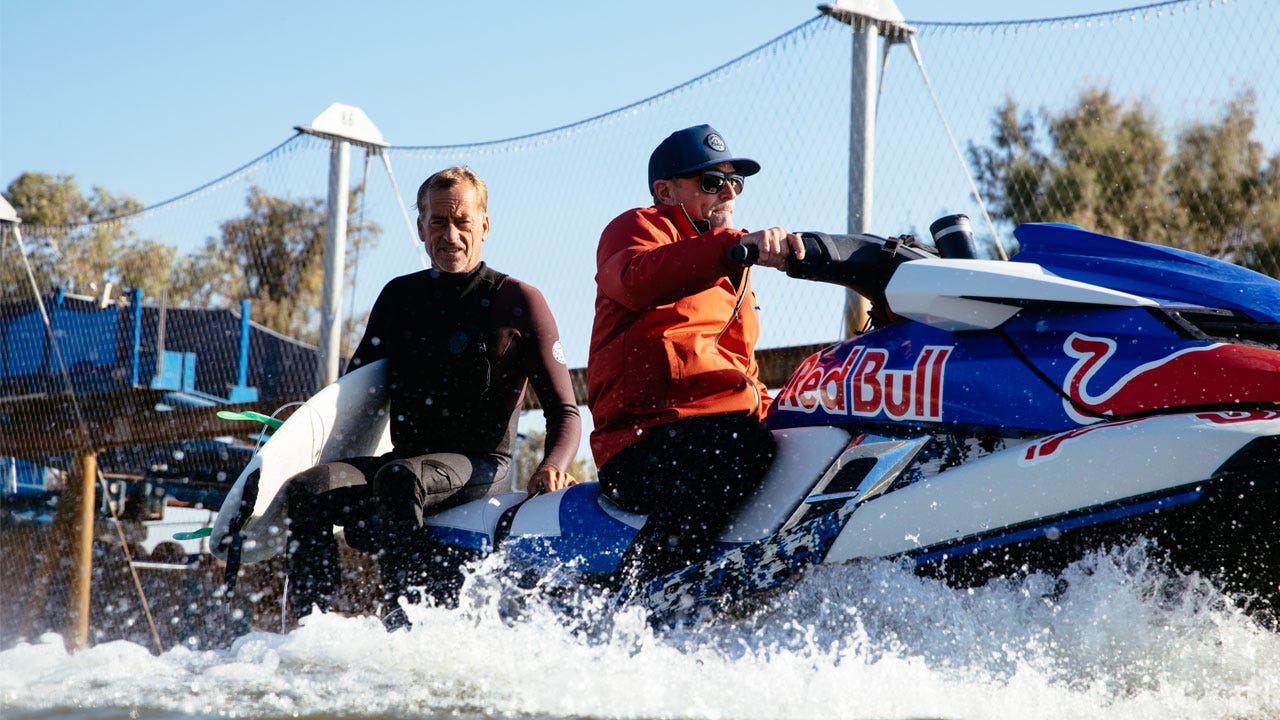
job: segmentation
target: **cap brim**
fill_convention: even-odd
[[[732,158],[730,159],[718,159],[709,161],[689,168],[677,174],[683,175],[689,173],[698,172],[727,162],[733,164],[734,168],[734,172],[743,176],[750,176],[759,172],[761,168],[760,164],[753,160],[746,158]]]

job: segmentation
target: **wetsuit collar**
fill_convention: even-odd
[[[438,271],[433,268],[430,272],[432,278],[440,289],[460,296],[468,294],[475,289],[486,274],[487,266],[482,260],[476,267],[469,271],[461,273],[447,273]]]
[[[446,282],[456,282],[460,284],[464,283],[468,280],[473,278],[483,271],[486,266],[485,262],[481,260],[475,267],[468,271],[460,273],[448,273],[437,270],[434,267],[429,270],[433,278]]]

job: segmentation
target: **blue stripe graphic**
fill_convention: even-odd
[[[927,551],[912,557],[917,565],[928,565],[948,557],[956,557],[978,551],[999,547],[1042,537],[1052,530],[1065,532],[1138,515],[1158,509],[1174,507],[1197,501],[1203,495],[1203,491],[1198,489],[1166,497],[1127,505],[1120,507],[1045,523],[1037,526],[937,550]]]

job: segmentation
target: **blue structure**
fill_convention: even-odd
[[[58,474],[56,470],[24,460],[15,458],[1,458],[0,463],[0,495],[13,496],[35,496],[44,494],[49,486],[55,481]]]
[[[0,304],[0,399],[65,392],[65,382],[59,369],[59,352],[77,396],[145,389],[169,392],[174,404],[184,406],[250,402],[261,399],[310,393],[314,388],[315,349],[250,322],[248,301],[242,302],[239,314],[228,310],[168,309],[143,304],[141,291],[130,292],[127,302],[100,303],[95,299],[58,292],[44,298],[57,348],[53,346],[38,307],[31,301],[16,301]]]
[[[259,402],[280,404],[310,395],[315,389],[316,349],[249,321],[250,302],[243,300],[238,311],[168,308],[145,304],[139,289],[114,302],[57,291],[42,298],[50,327],[35,300],[0,302],[0,432],[9,438],[26,437],[31,446],[31,434],[40,432],[31,418],[69,412],[66,389],[69,381],[80,412],[100,422],[129,423],[139,408],[167,410]],[[173,483],[230,484],[248,459],[252,449],[213,440],[175,437],[171,443],[138,447],[112,447],[99,455],[99,466],[105,473],[163,478]],[[68,458],[53,451],[44,456],[0,457],[0,498],[43,493],[57,472],[49,467],[68,467]]]

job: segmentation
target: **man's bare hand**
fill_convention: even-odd
[[[569,473],[549,466],[544,466],[536,471],[530,478],[527,484],[527,492],[530,497],[547,492],[551,492],[569,487],[578,483],[576,478]]]
[[[781,269],[785,269],[788,260],[793,256],[797,259],[804,259],[804,247],[802,239],[797,234],[789,232],[779,227],[774,227],[749,233],[741,238],[739,242],[743,245],[753,245],[759,248],[759,258],[755,264]]]

